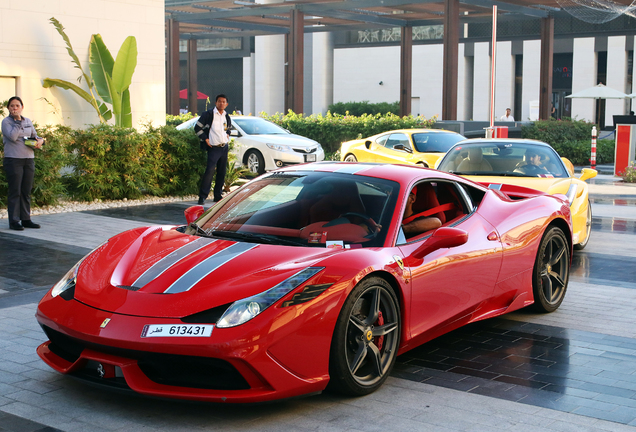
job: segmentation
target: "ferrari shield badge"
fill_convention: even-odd
[[[110,318],[107,318],[101,323],[100,328],[102,328],[102,329],[106,327],[111,320]]]
[[[404,264],[400,256],[394,255],[393,257],[395,261],[403,272],[404,269]]]

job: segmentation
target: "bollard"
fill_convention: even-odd
[[[594,169],[596,168],[596,146],[597,130],[595,126],[593,126],[591,133],[592,134],[591,147],[591,159],[590,157],[591,168]]]

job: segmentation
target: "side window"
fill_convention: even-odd
[[[472,206],[471,211],[478,207],[485,195],[485,192],[479,189],[464,184],[460,184],[459,188],[464,195],[466,200],[468,201],[470,206]]]
[[[386,147],[392,150],[395,145],[403,145],[407,149],[411,149],[410,141],[407,135],[399,133],[395,134],[391,134],[389,138],[385,144],[385,148]]]
[[[386,146],[386,142],[389,137],[388,133],[387,135],[382,136],[380,137],[376,140],[377,144],[384,146]]]

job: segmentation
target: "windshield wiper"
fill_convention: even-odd
[[[189,227],[195,229],[195,235],[198,235],[204,237],[212,238],[212,237],[208,232],[203,229],[195,222],[191,222],[189,225]]]
[[[298,242],[278,237],[273,235],[256,233],[217,230],[212,232],[213,236],[230,238],[239,240],[256,241],[267,244],[282,244],[287,245],[298,246],[301,244]]]

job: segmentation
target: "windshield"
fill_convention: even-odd
[[[570,177],[559,155],[551,147],[529,143],[500,141],[502,142],[487,142],[459,144],[447,153],[438,166],[438,170],[461,175],[496,176],[537,177],[550,178]]]
[[[201,224],[204,234],[262,243],[317,247],[353,248],[383,245],[395,207],[399,185],[391,181],[355,175],[319,172],[274,173],[254,180],[242,188],[229,200],[218,207],[213,207],[210,217]]]
[[[238,125],[246,134],[253,135],[287,134],[289,134],[289,132],[277,125],[261,118],[253,117],[251,118],[232,118],[232,122]]]
[[[415,147],[419,152],[426,153],[445,153],[454,145],[458,142],[465,139],[462,135],[449,132],[431,132],[427,133],[414,133],[412,136]]]

